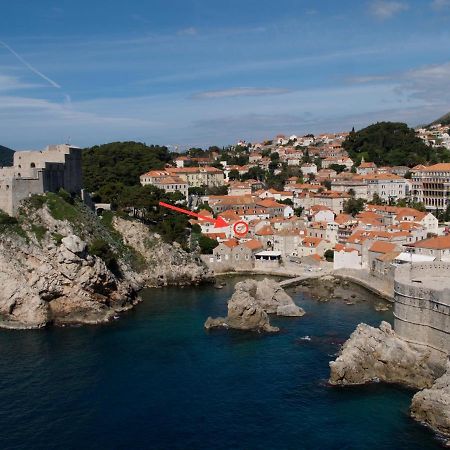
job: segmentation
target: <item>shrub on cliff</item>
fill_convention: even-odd
[[[96,256],[100,258],[104,261],[106,265],[113,273],[119,273],[119,268],[117,260],[117,256],[110,246],[105,240],[98,238],[92,241],[88,247],[89,254]]]

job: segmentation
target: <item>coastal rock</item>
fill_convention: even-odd
[[[77,236],[73,234],[70,235],[62,239],[62,243],[66,249],[73,253],[78,255],[83,254],[86,249],[87,245],[86,243]]]
[[[248,279],[236,284],[234,293],[228,303],[228,313],[227,317],[214,319],[209,317],[205,323],[205,328],[208,329],[219,327],[268,332],[275,332],[280,330],[270,325],[269,314],[274,314],[286,316],[300,316],[304,315],[304,310],[295,305],[291,297],[287,295],[278,283],[272,280],[266,279],[259,281]]]
[[[446,437],[450,437],[450,363],[448,362],[445,374],[436,380],[432,386],[419,392],[414,395],[410,409],[412,418],[426,425]]]
[[[276,314],[280,316],[302,316],[305,314],[304,310],[296,305],[295,304],[292,299],[276,281],[266,278],[257,282],[253,280],[246,280],[253,282],[253,288],[257,287],[255,297],[259,304],[266,313],[271,314]]]
[[[114,217],[113,224],[114,228],[122,235],[124,242],[140,254],[143,258],[140,274],[148,287],[154,287],[172,285],[187,285],[198,284],[207,281],[213,281],[213,275],[197,255],[193,253],[188,253],[182,249],[178,243],[170,244],[165,243],[157,234],[150,232],[149,228],[141,222],[123,219],[118,217]]]
[[[398,383],[408,386],[421,389],[431,386],[436,378],[443,374],[445,365],[445,358],[441,353],[423,346],[416,345],[406,342],[396,335],[389,323],[383,321],[378,329],[365,324],[359,324],[342,348],[339,356],[334,362],[330,362],[331,372],[329,382],[334,385],[354,385],[377,381],[382,381],[392,383]]]
[[[279,331],[279,329],[270,325],[269,317],[267,314],[255,300],[255,298],[247,292],[243,291],[236,291],[228,302],[228,313],[227,317],[219,317],[216,319],[208,318],[205,323],[205,328],[208,329],[220,327],[229,328],[233,328],[237,330],[248,330],[266,332],[270,333]]]

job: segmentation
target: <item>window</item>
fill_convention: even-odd
[[[31,162],[30,167],[31,168],[35,168],[36,166],[34,162]]]

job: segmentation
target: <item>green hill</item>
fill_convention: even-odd
[[[0,167],[5,166],[12,166],[13,162],[13,159],[14,151],[6,147],[0,145]]]
[[[83,170],[84,186],[90,191],[95,191],[109,183],[121,184],[125,186],[132,186],[139,185],[140,181],[139,179],[140,175],[151,169],[158,168],[163,168],[170,159],[170,156],[167,148],[153,145],[149,146],[142,143],[134,142],[116,142],[88,148],[83,151]]]
[[[446,125],[450,125],[450,112],[449,112],[433,122],[428,126],[439,124]]]
[[[426,145],[421,139],[416,136],[415,131],[403,123],[385,122],[381,122],[369,126],[356,132],[352,131],[343,143],[343,147],[348,151],[350,157],[358,164],[364,156],[365,161],[375,162],[379,166],[390,165],[388,166],[401,165],[412,167],[418,164],[445,162],[450,161],[450,152],[444,148],[433,148]]]

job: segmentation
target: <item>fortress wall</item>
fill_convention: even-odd
[[[12,211],[11,215],[15,215],[20,207],[20,202],[28,197],[33,194],[43,194],[43,182],[42,171],[38,171],[38,178],[19,178],[13,179],[12,190]]]
[[[427,345],[450,354],[450,288],[449,284],[450,264],[441,262],[439,263],[426,263],[400,266],[396,271],[394,290],[395,290],[395,307],[394,311],[395,321],[394,327],[397,334],[406,339],[413,342]],[[424,280],[437,280],[435,288]],[[422,283],[413,281],[422,279]],[[439,278],[442,278],[442,283],[439,283]]]
[[[12,197],[12,178],[2,177],[0,180],[0,209],[10,215],[12,215],[13,208]]]

